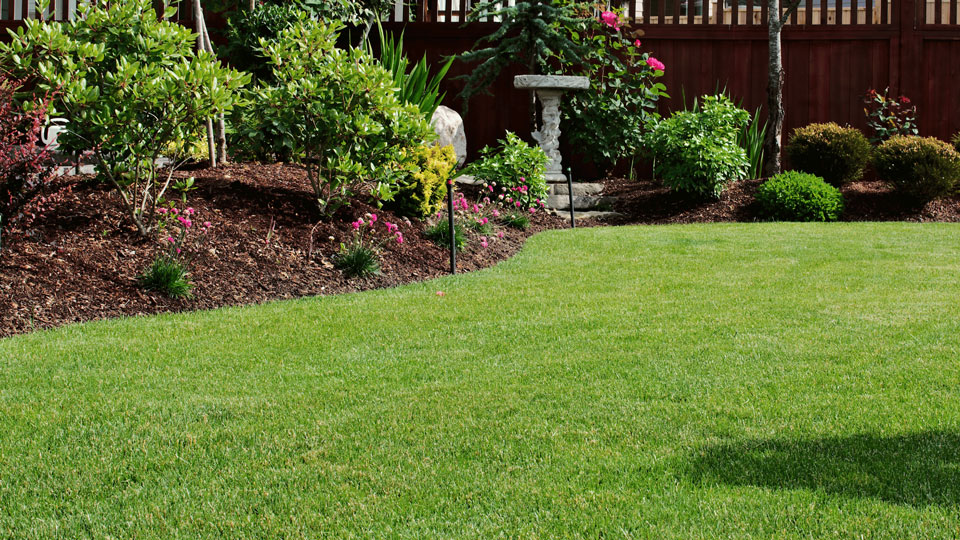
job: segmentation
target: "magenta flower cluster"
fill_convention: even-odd
[[[196,210],[191,207],[181,210],[171,203],[170,207],[161,207],[156,210],[158,217],[157,230],[166,235],[164,242],[169,245],[169,256],[178,258],[182,256],[186,250],[191,248],[196,253],[198,242],[202,239],[206,239],[209,231],[212,227],[211,221],[195,222]]]

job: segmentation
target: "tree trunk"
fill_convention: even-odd
[[[784,74],[782,62],[781,36],[783,25],[779,10],[779,0],[768,0],[768,26],[769,48],[768,83],[768,128],[764,145],[764,151],[765,161],[763,169],[763,174],[768,177],[781,173],[781,146],[784,115],[783,100],[783,90]]]
[[[256,1],[258,0],[248,0],[247,5],[247,10],[251,12],[255,10],[256,6]]]

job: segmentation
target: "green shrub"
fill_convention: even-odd
[[[918,202],[926,202],[949,194],[960,182],[960,154],[947,143],[931,137],[925,138],[910,136],[893,136],[877,148],[874,157],[874,164],[880,179],[890,183],[896,191]]]
[[[143,289],[159,292],[173,298],[188,298],[192,296],[191,292],[194,286],[190,279],[186,265],[174,257],[166,254],[156,257],[149,268],[142,274],[138,276],[138,282]]]
[[[952,137],[951,142],[957,152],[960,152],[960,132],[958,132]]]
[[[226,43],[220,50],[221,57],[236,68],[251,74],[254,81],[271,80],[272,70],[268,59],[263,53],[260,40],[272,41],[278,38],[284,30],[295,24],[304,17],[303,9],[291,3],[276,4],[270,3],[256,3],[254,10],[238,9],[232,11],[228,20],[225,34]]]
[[[798,170],[819,176],[832,185],[839,187],[847,183],[857,181],[863,176],[864,170],[870,159],[872,146],[863,133],[853,127],[842,127],[833,122],[822,124],[813,124],[794,130],[786,149],[792,166]]]
[[[439,246],[443,248],[449,248],[450,242],[450,233],[449,220],[445,215],[434,224],[426,228],[424,232],[425,236],[436,243]],[[462,251],[466,245],[466,237],[464,233],[464,228],[462,224],[455,224],[455,243],[457,251]]]
[[[811,174],[794,171],[788,171],[769,179],[758,188],[756,195],[763,216],[771,219],[785,221],[836,221],[842,213],[844,206],[843,197],[838,189],[826,183],[823,179]]]
[[[52,24],[29,18],[7,44],[0,44],[0,63],[17,78],[36,80],[34,91],[39,96],[56,91],[51,108],[71,121],[57,139],[65,151],[92,150],[100,179],[109,183],[118,193],[126,215],[144,236],[155,229],[153,217],[164,192],[172,180],[172,173],[183,161],[184,155],[169,155],[173,164],[161,173],[154,163],[167,148],[184,150],[211,117],[238,104],[238,90],[250,77],[222,66],[213,55],[195,51],[195,35],[181,25],[158,17],[150,0],[131,0],[102,4],[79,3],[76,17],[68,23]]]
[[[283,31],[276,41],[264,44],[264,54],[273,64],[274,85],[256,91],[255,105],[264,122],[282,134],[279,144],[296,161],[303,165],[322,215],[329,216],[360,192],[360,188],[366,183],[374,200],[387,201],[393,197],[401,175],[404,149],[422,144],[436,136],[416,106],[402,104],[398,99],[391,74],[380,66],[369,54],[359,48],[341,49],[335,46],[340,27],[312,20],[302,20]]]
[[[705,96],[697,110],[679,112],[657,124],[645,139],[646,147],[655,157],[655,172],[671,189],[697,195],[719,197],[730,182],[745,178],[749,165],[745,151],[738,143],[740,132],[750,119],[749,113],[738,107],[727,97],[721,96]]]
[[[473,175],[477,180],[489,184],[495,184],[509,197],[520,202],[523,209],[539,206],[538,202],[546,199],[548,191],[545,175],[548,158],[539,146],[530,146],[514,133],[507,132],[505,140],[501,140],[498,148],[485,147],[480,152],[481,158],[468,166],[464,173]]]
[[[423,219],[440,211],[447,193],[447,184],[457,164],[457,158],[451,146],[442,147],[423,145],[404,151],[407,174],[398,182],[399,186],[395,195],[385,206],[400,215],[414,218]]]

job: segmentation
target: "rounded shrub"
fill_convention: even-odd
[[[794,171],[789,171],[773,177],[758,187],[756,198],[765,217],[776,220],[789,221],[836,221],[844,210],[843,196],[837,188],[828,184],[821,178],[811,174]]]
[[[452,146],[423,145],[405,150],[403,164],[405,173],[398,183],[398,189],[392,200],[387,202],[384,206],[402,216],[423,219],[440,211],[447,193],[447,183],[457,166],[457,159]]]
[[[872,146],[863,133],[853,127],[842,127],[835,123],[810,124],[810,125],[795,129],[786,148],[791,163],[794,169],[821,177],[828,183],[838,187],[860,179],[870,159]]]
[[[874,156],[874,165],[881,180],[890,183],[896,191],[918,202],[926,202],[949,194],[960,182],[960,154],[946,142],[930,137],[924,138],[912,136],[894,136],[878,147]]]

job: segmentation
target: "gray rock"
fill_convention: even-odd
[[[452,145],[458,160],[458,164],[461,166],[465,163],[467,155],[467,144],[463,120],[461,116],[454,110],[441,104],[434,113],[431,120],[431,124],[438,137],[438,145],[443,146]]]

